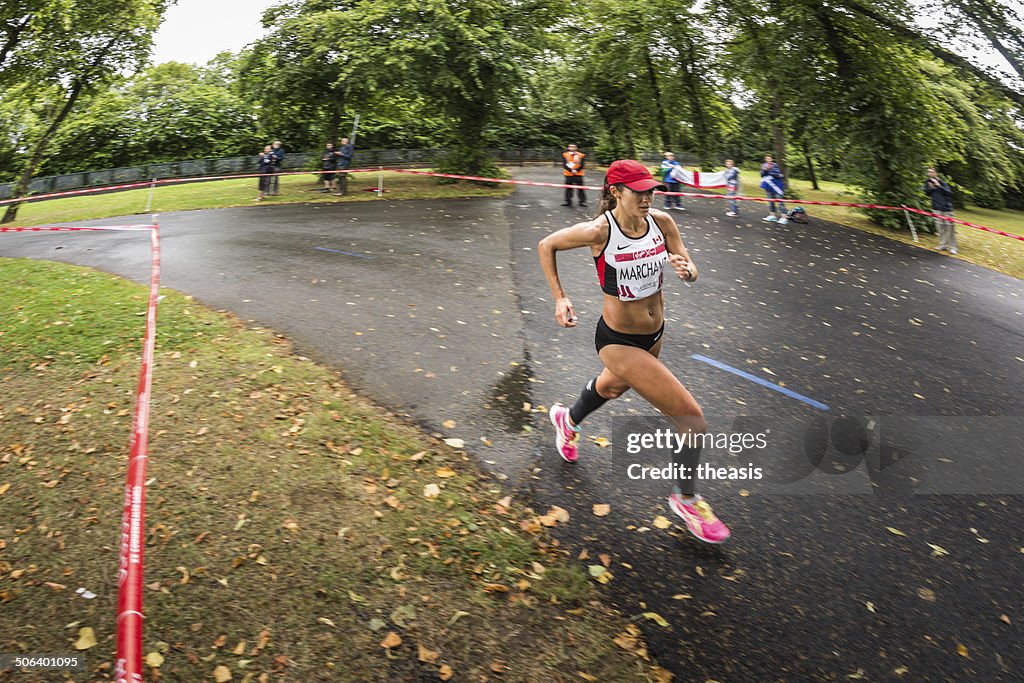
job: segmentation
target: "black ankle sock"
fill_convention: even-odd
[[[697,478],[696,474],[696,470],[700,462],[701,450],[701,446],[683,446],[678,453],[674,454],[673,461],[678,466],[686,468],[687,477],[678,477],[675,483],[678,488],[684,496],[691,496],[695,495],[695,486]]]
[[[597,379],[595,376],[586,386],[575,403],[571,408],[569,415],[574,425],[579,425],[585,417],[599,408],[609,400],[602,397],[597,393],[596,388]]]

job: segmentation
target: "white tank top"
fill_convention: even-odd
[[[643,299],[660,291],[663,284],[663,273],[668,257],[664,236],[653,217],[648,213],[646,220],[648,228],[644,235],[633,239],[623,234],[612,214],[609,210],[605,215],[609,224],[609,238],[601,253],[594,257],[600,283],[603,291],[624,301]]]

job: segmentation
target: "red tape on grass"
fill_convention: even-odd
[[[114,679],[119,683],[141,683],[143,676],[142,660],[144,543],[146,483],[146,462],[148,458],[150,403],[155,346],[156,321],[160,276],[160,257],[159,226],[154,224],[151,231],[151,273],[142,364],[140,369],[125,491],[118,577],[119,590],[117,624],[117,659]]]
[[[144,534],[146,483],[146,463],[148,452],[150,401],[155,350],[156,314],[159,295],[160,267],[159,227],[154,225],[144,225],[73,228],[58,226],[0,228],[0,232],[127,231],[149,231],[151,244],[151,271],[142,360],[138,382],[126,480],[118,571],[117,658],[115,669],[115,680],[119,683],[143,683],[142,634],[144,617],[143,606]]]
[[[0,227],[0,232],[37,232],[96,231],[150,231],[154,227],[151,225],[131,225],[127,226],[108,226],[86,227],[50,226],[22,226]]]
[[[312,175],[354,173],[380,173],[383,168],[363,168],[329,171],[300,171],[271,174],[252,174],[163,179],[154,181],[83,189],[0,201],[0,206],[7,204],[141,188],[150,186],[260,177],[264,175]],[[492,178],[406,169],[390,168],[389,172],[485,182],[544,187],[579,189],[602,191],[602,187],[586,185],[581,186],[542,182]],[[830,206],[893,211],[907,211],[933,218],[945,218],[916,208],[856,203],[784,199],[790,204]],[[657,192],[656,194],[692,198],[762,202],[776,202],[781,200],[760,197],[730,196],[721,194]],[[947,219],[961,225],[1022,241],[1023,236],[955,219]],[[11,229],[0,229],[7,232]]]

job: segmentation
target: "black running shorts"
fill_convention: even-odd
[[[612,344],[616,344],[636,347],[648,351],[659,341],[664,331],[664,325],[654,334],[630,334],[618,332],[609,328],[602,317],[598,320],[595,336],[595,345],[598,352],[605,346]]]

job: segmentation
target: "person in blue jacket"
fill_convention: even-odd
[[[337,170],[342,170],[349,169],[354,152],[354,144],[350,143],[349,138],[342,138],[340,142],[340,147],[338,151],[339,158],[337,164]],[[347,193],[347,187],[348,173],[338,173],[336,182],[337,190],[336,195],[343,195]]]
[[[270,183],[269,190],[267,194],[271,196],[279,196],[279,178],[276,174],[281,172],[285,155],[285,151],[280,140],[274,140],[271,146],[275,161],[273,166],[275,175],[270,178]]]
[[[666,186],[668,192],[681,192],[681,183],[672,176],[673,169],[682,165],[675,158],[673,152],[664,152],[664,159],[661,161],[660,168],[663,174],[663,182]],[[669,210],[673,209],[683,211],[687,210],[681,205],[681,198],[677,195],[664,195],[664,209]]]
[[[785,177],[780,168],[771,155],[766,155],[760,170],[761,178],[761,188],[765,190],[769,199],[776,200],[781,200],[785,192]],[[770,201],[769,206],[769,214],[761,220],[768,222],[788,223],[787,211],[782,201]]]
[[[934,220],[939,239],[938,250],[947,250],[952,254],[958,253],[955,229],[955,224],[950,219],[953,215],[952,191],[948,183],[939,177],[935,168],[928,168],[928,177],[924,184],[923,191],[931,198],[932,213],[936,214]]]

